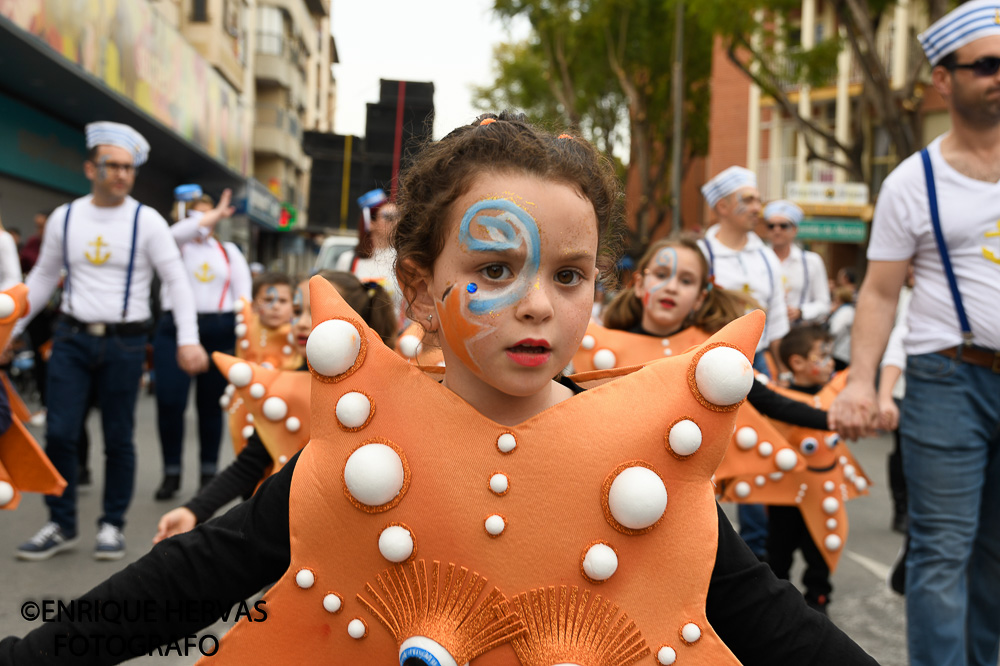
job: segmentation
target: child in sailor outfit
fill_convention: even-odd
[[[483,117],[425,148],[402,178],[396,266],[414,320],[437,332],[448,369],[441,383],[393,352],[317,277],[310,282],[314,326],[306,347],[313,383],[311,442],[245,502],[223,516],[157,545],[150,555],[88,593],[87,598],[241,599],[278,580],[265,596],[267,621],[234,625],[210,663],[516,664],[868,664],[875,663],[825,618],[808,610],[797,591],[777,581],[740,542],[714,502],[710,478],[732,429],[734,411],[749,389],[750,362],[763,322],[755,313],[720,332],[705,347],[621,376],[589,390],[558,376],[578,347],[588,325],[597,275],[613,267],[620,190],[610,165],[584,140],[540,132],[513,114]],[[23,639],[0,642],[0,663],[45,663],[57,634],[97,631],[93,624],[71,628],[53,623]],[[156,628],[162,636],[182,635],[211,621],[170,620],[164,613]],[[126,639],[149,632],[143,625],[109,628]],[[255,375],[233,365],[230,378],[251,386]],[[637,390],[659,399],[635,401]]]

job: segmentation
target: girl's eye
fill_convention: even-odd
[[[484,276],[492,280],[500,280],[512,277],[512,274],[509,268],[501,264],[492,264],[483,268],[481,271]]]
[[[578,282],[582,280],[582,275],[576,270],[565,269],[557,272],[555,278],[559,284],[569,286],[577,284]]]

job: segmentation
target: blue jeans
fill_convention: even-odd
[[[908,494],[910,548],[907,560],[906,593],[910,663],[915,665],[954,666],[997,666],[1000,641],[1000,441],[1000,376],[986,368],[958,362],[937,353],[909,357],[906,373],[907,388],[900,420],[903,465]]]
[[[45,452],[68,485],[61,496],[44,498],[52,518],[69,536],[77,533],[76,501],[78,456],[77,449],[92,386],[101,412],[105,447],[105,485],[103,497],[103,514],[99,520],[121,528],[133,494],[135,471],[134,425],[135,409],[145,354],[146,335],[94,337],[61,320],[54,329],[52,354],[48,366],[48,408]]]
[[[192,378],[177,365],[176,327],[172,313],[166,312],[161,318],[154,341],[154,357],[157,421],[165,474],[180,474],[182,445],[184,436],[184,417]],[[228,382],[212,363],[209,370],[195,376],[201,475],[216,474],[224,415],[219,402]],[[235,315],[231,313],[198,315],[200,341],[209,354],[217,351],[232,354],[235,344]]]
[[[760,504],[739,504],[737,509],[739,521],[739,535],[758,558],[767,555],[768,517],[765,506]],[[770,378],[770,371],[764,349],[755,353],[752,365],[756,371]]]

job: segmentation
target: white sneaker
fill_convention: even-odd
[[[29,425],[37,427],[43,427],[46,425],[47,415],[46,409],[43,408],[34,414],[29,418]]]
[[[125,541],[124,536],[121,530],[115,526],[109,523],[101,523],[99,527],[94,554],[94,558],[98,560],[117,560],[123,558],[125,554]]]

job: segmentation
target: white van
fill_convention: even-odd
[[[331,270],[335,270],[337,262],[341,255],[348,252],[353,252],[357,245],[359,237],[355,234],[349,236],[335,235],[327,237],[322,243],[313,269],[313,273],[326,269]]]

